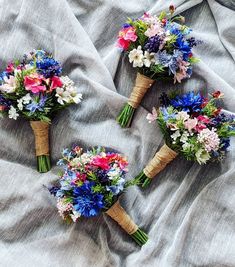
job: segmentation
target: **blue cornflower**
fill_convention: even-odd
[[[53,76],[59,76],[62,72],[62,68],[59,62],[54,59],[50,57],[45,57],[36,61],[36,65],[37,71],[41,74],[46,78],[49,78]]]
[[[30,104],[26,105],[26,109],[30,111],[32,113],[36,112],[37,110],[40,111],[44,111],[44,109],[43,109],[45,105],[47,98],[46,96],[41,96],[39,100],[39,103],[37,100],[33,100]]]
[[[155,52],[155,53],[159,51],[159,47],[162,41],[161,40],[159,36],[152,36],[154,37],[150,37],[146,43],[144,47],[147,51],[151,53],[151,52]]]
[[[190,48],[189,43],[184,40],[183,37],[178,37],[176,41],[175,46],[177,49],[183,53],[183,60],[186,61],[188,60],[189,56],[189,55],[191,52],[191,46]]]
[[[174,108],[182,110],[188,112],[198,112],[201,110],[201,106],[204,100],[204,98],[200,93],[188,92],[188,93],[178,96],[174,97],[176,98],[170,100],[170,103]]]
[[[182,58],[182,52],[178,50],[174,50],[173,55],[167,53],[166,50],[158,52],[155,56],[156,60],[157,61],[165,67],[169,67],[169,76],[171,73],[175,74],[177,69],[178,69],[178,59],[181,58]]]
[[[116,185],[106,186],[107,191],[110,191],[114,194],[112,195],[117,195],[123,191],[124,190],[125,180],[124,178],[120,178],[117,184]]]
[[[227,150],[230,145],[230,138],[222,138],[221,141],[220,146],[220,150],[224,151],[228,151]]]
[[[82,186],[78,187],[77,187],[73,190],[73,194],[74,198],[73,201],[74,209],[78,212],[83,216],[86,217],[90,217],[98,215],[101,211],[104,206],[103,197],[103,195],[99,193],[94,193],[92,189],[92,188],[95,184],[92,182],[85,182]]]

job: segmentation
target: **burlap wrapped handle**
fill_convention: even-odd
[[[33,130],[35,137],[35,142],[36,156],[49,155],[49,124],[41,121],[30,121],[30,124]]]
[[[128,104],[134,108],[137,108],[141,102],[142,99],[147,91],[152,85],[155,81],[139,73],[137,73],[137,75],[134,87],[130,96],[129,101],[128,99]]]
[[[134,234],[138,229],[138,227],[133,221],[130,217],[121,206],[118,200],[109,210],[105,212],[107,214],[114,220],[130,235]]]
[[[164,169],[166,166],[168,164],[179,154],[170,148],[165,144],[164,144],[159,151],[155,154],[154,158],[150,161],[144,169],[143,171],[146,176],[151,179]]]

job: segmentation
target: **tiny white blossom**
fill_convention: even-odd
[[[11,106],[8,112],[9,118],[16,120],[17,120],[17,118],[19,115],[16,110],[13,106]]]
[[[178,130],[172,134],[171,137],[174,141],[179,137],[182,135],[180,134],[179,130]]]
[[[210,158],[210,156],[208,152],[202,149],[199,149],[196,153],[195,155],[197,160],[199,164],[205,164]]]
[[[60,87],[56,88],[56,95],[58,103],[59,103],[62,105],[64,105],[66,103],[76,103],[76,104],[80,103],[82,98],[82,94],[78,93],[78,91],[76,87],[74,87],[74,82],[67,76],[62,76],[61,78],[63,85],[63,87]]]

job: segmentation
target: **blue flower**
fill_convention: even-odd
[[[174,119],[175,117],[175,113],[171,113],[171,115],[168,111],[167,108],[163,107],[160,107],[160,110],[162,114],[164,121],[168,121],[170,119]]]
[[[39,103],[37,100],[33,100],[30,104],[26,105],[26,109],[30,111],[32,113],[36,112],[37,110],[40,111],[44,111],[44,109],[43,109],[45,105],[47,98],[46,96],[41,96],[39,100]]]
[[[49,78],[53,76],[58,76],[60,75],[62,71],[62,67],[61,67],[60,63],[52,58],[48,57],[46,57],[36,61],[36,65],[37,71],[41,74],[46,78]]]
[[[4,71],[0,73],[0,84],[4,83],[4,79],[5,77],[8,78],[9,76],[7,72],[5,71]]]
[[[177,69],[178,69],[178,59],[181,58],[182,58],[182,52],[178,50],[174,50],[173,55],[167,53],[166,50],[158,52],[155,56],[156,60],[157,61],[162,65],[165,67],[169,67],[169,76],[171,73],[175,74]]]
[[[109,186],[106,186],[107,191],[110,191],[114,194],[112,195],[117,195],[121,193],[124,189],[125,181],[125,179],[121,178],[120,179],[118,182],[118,184]]]
[[[52,195],[56,196],[57,193],[60,188],[61,187],[49,185],[47,188]]]
[[[190,48],[189,43],[184,40],[183,37],[178,37],[180,38],[177,38],[175,45],[176,48],[183,53],[183,60],[186,61],[188,60],[189,56],[189,55],[191,52],[191,46]]]
[[[78,212],[83,216],[86,217],[90,217],[98,215],[101,211],[104,206],[103,197],[103,195],[99,193],[94,193],[92,189],[95,183],[91,182],[85,182],[82,186],[78,187],[77,187],[73,190],[73,194],[74,198],[73,201],[74,209]]]
[[[188,93],[178,96],[177,96],[173,99],[170,100],[170,103],[174,108],[182,110],[188,112],[198,112],[202,109],[201,107],[204,100],[204,98],[200,93],[188,92]]]
[[[222,138],[221,141],[220,146],[220,150],[224,151],[228,151],[227,150],[230,145],[230,138]]]

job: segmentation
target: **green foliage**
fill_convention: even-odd
[[[195,64],[201,61],[199,60],[201,59],[199,59],[195,57],[191,57],[190,59],[189,57],[189,63],[191,64]]]

